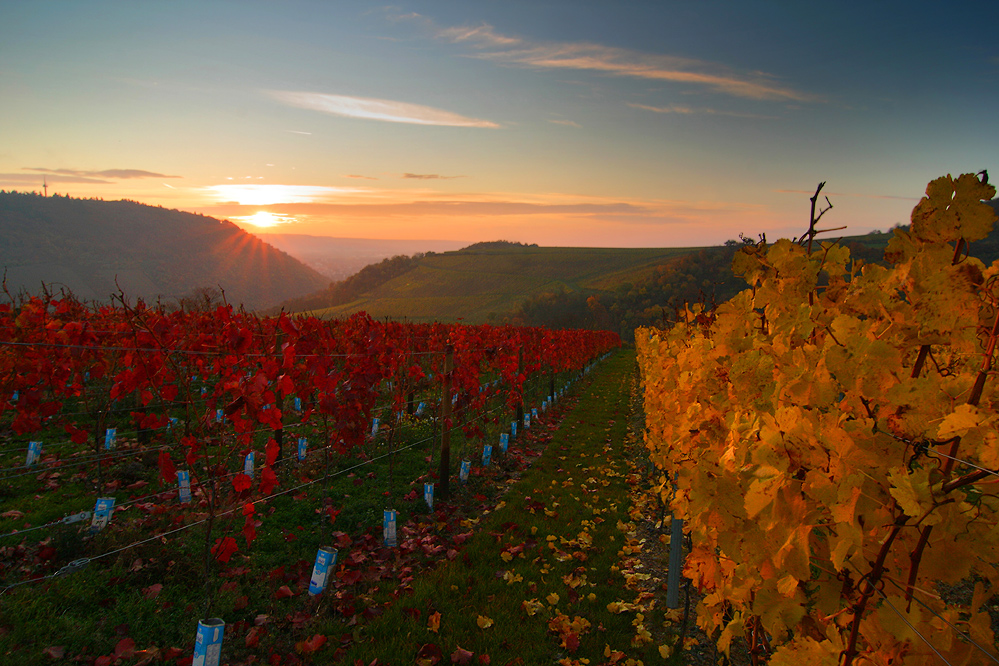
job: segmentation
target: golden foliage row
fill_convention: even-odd
[[[747,634],[773,664],[937,664],[936,650],[951,664],[981,664],[988,658],[955,630],[995,653],[985,600],[999,590],[999,475],[982,471],[999,469],[999,391],[991,370],[999,323],[999,263],[990,267],[964,255],[967,244],[989,235],[996,214],[981,200],[993,197],[996,189],[973,175],[934,179],[913,212],[910,230],[896,230],[886,253],[891,266],[857,265],[844,247],[827,243],[812,253],[787,239],[745,248],[736,255],[734,268],[751,286],[710,313],[690,306],[670,330],[644,328],[635,333],[645,390],[648,449],[663,474],[661,493],[691,532],[693,547],[684,572],[705,595],[698,607],[698,624],[727,651],[734,637]],[[973,588],[965,604],[942,600],[940,583]]]

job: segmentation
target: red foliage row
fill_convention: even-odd
[[[180,442],[191,471],[200,460],[209,476],[212,472],[205,454],[217,441],[216,413],[221,409],[234,434],[233,446],[245,454],[250,450],[253,433],[261,427],[282,428],[286,398],[299,397],[303,405],[302,422],[317,414],[325,418],[334,430],[330,443],[343,451],[364,442],[377,401],[390,401],[393,413],[403,410],[409,393],[424,388],[443,371],[446,350],[453,350],[452,389],[463,407],[472,413],[484,407],[488,394],[479,388],[484,382],[499,379],[511,407],[520,402],[525,379],[533,373],[578,371],[595,357],[621,344],[617,333],[483,325],[381,323],[362,313],[345,320],[330,321],[298,316],[260,317],[221,306],[213,312],[167,312],[144,305],[88,307],[70,298],[32,298],[16,306],[0,305],[0,396],[0,414],[13,410],[12,430],[21,435],[36,432],[60,414],[67,399],[81,401],[92,417],[107,413],[113,401],[133,400],[140,428],[164,428],[171,412],[186,411],[185,432]],[[264,496],[274,487],[274,446],[269,443],[260,479]],[[70,419],[62,418],[62,425],[73,440],[83,445],[91,435]],[[161,455],[160,467],[166,477],[175,473],[173,458]],[[88,383],[104,386],[104,390],[90,390]]]

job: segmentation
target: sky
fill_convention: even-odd
[[[19,2],[0,1],[0,189],[56,193],[113,200],[125,198],[231,220],[250,231],[384,239],[506,240],[550,246],[675,247],[714,245],[739,236],[795,237],[807,230],[810,198],[820,182],[832,207],[819,226],[848,228],[835,234],[863,234],[905,222],[933,177],[992,169],[999,178],[999,47],[989,2],[836,2],[764,1],[422,0],[392,4],[340,1]]]

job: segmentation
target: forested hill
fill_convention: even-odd
[[[287,311],[310,311],[324,317],[341,317],[363,310],[375,316],[420,321],[464,321],[470,323],[511,323],[559,328],[587,328],[613,330],[629,341],[636,326],[660,325],[674,316],[675,308],[686,302],[721,303],[748,286],[731,272],[732,259],[741,242],[733,240],[723,246],[700,248],[635,249],[538,247],[506,242],[478,243],[459,251],[395,257],[369,266],[347,280],[333,284],[327,289],[283,304]],[[838,239],[851,250],[851,257],[867,263],[882,262],[885,249],[893,233],[875,233]],[[989,265],[999,257],[999,227],[987,238],[972,244],[971,254]]]
[[[39,293],[43,282],[55,291],[66,287],[81,299],[104,301],[121,288],[128,297],[172,302],[205,288],[223,290],[227,301],[251,309],[263,308],[328,285],[329,279],[229,222],[185,212],[149,206],[130,201],[85,200],[59,196],[45,197],[32,193],[0,192],[0,270],[5,271],[9,292]]]

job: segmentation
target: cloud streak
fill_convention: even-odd
[[[662,114],[699,115],[715,115],[744,118],[761,119],[775,119],[777,116],[771,116],[740,112],[718,110],[711,108],[701,107],[699,108],[673,104],[663,107],[634,103],[627,103],[630,107]]]
[[[500,64],[540,69],[588,71],[611,76],[680,83],[739,98],[786,102],[819,102],[823,99],[816,95],[796,90],[779,82],[773,77],[758,72],[742,73],[720,64],[694,59],[583,42],[534,42],[498,34],[490,25],[441,27],[425,17],[409,15],[431,30],[436,38],[458,44],[467,44],[481,50],[471,56]]]
[[[423,125],[499,129],[499,124],[487,120],[468,117],[449,111],[426,106],[391,100],[309,92],[281,91],[269,91],[269,95],[279,101],[290,106],[312,110],[339,116],[387,122]]]
[[[0,173],[0,183],[42,185],[43,175],[45,182],[52,184],[60,183],[67,184],[112,184],[112,181],[95,178],[76,176],[70,176],[47,173],[43,174],[9,173]]]
[[[47,175],[76,177],[94,179],[115,179],[119,180],[126,179],[157,178],[181,178],[181,176],[163,174],[137,169],[110,169],[98,171],[90,170],[64,169],[66,168],[54,169],[39,167],[23,167],[27,171],[31,171]],[[109,182],[105,180],[85,180],[83,181],[60,181],[63,182]]]
[[[480,47],[505,47],[522,43],[521,39],[497,34],[490,25],[484,23],[473,27],[465,26],[458,26],[439,29],[437,35],[441,38],[457,43],[468,42]]]
[[[405,173],[401,177],[404,179],[435,180],[436,179],[452,179],[461,178],[465,176],[446,176],[438,174],[423,174]]]
[[[310,203],[338,196],[354,194],[365,191],[355,188],[319,186],[272,184],[221,184],[204,188],[213,198],[220,202],[234,202],[239,205],[256,206],[268,206],[276,204]]]

